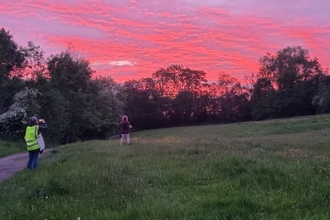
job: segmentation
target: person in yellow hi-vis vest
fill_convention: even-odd
[[[40,147],[38,141],[38,139],[40,135],[40,130],[43,130],[48,128],[47,124],[46,123],[42,118],[38,121],[37,117],[31,117],[29,123],[29,124],[26,129],[25,136],[25,141],[27,145],[27,150],[29,154],[29,157],[27,165],[27,169],[29,170],[37,168],[38,164],[38,158],[40,151]]]

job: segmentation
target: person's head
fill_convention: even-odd
[[[128,118],[125,114],[122,118],[123,121],[128,121]]]
[[[37,117],[34,116],[30,118],[29,125],[37,125],[38,124],[38,120]]]

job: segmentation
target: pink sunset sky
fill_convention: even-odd
[[[89,61],[92,69],[96,71],[96,75],[110,76],[117,82],[123,82],[129,79],[140,79],[146,77],[151,77],[151,74],[161,68],[165,68],[173,64],[179,64],[195,70],[204,70],[209,82],[216,81],[220,73],[225,73],[242,80],[244,75],[259,71],[259,58],[269,52],[273,54],[288,46],[301,46],[309,51],[311,58],[317,57],[324,68],[328,68],[330,64],[330,0],[154,0],[58,0],[54,1],[44,0],[0,0],[0,28],[3,27],[13,35],[15,42],[19,45],[26,46],[29,40],[46,52],[46,57],[62,52],[70,45],[73,50],[81,52]]]

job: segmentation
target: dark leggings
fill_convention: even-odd
[[[35,149],[37,150],[28,151],[29,155],[29,159],[27,165],[27,169],[32,169],[32,163],[33,165],[33,169],[37,168],[38,163],[39,149]]]

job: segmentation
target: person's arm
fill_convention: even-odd
[[[42,119],[43,120],[40,120],[38,125],[39,129],[40,130],[44,130],[48,129],[48,126],[46,122]]]

